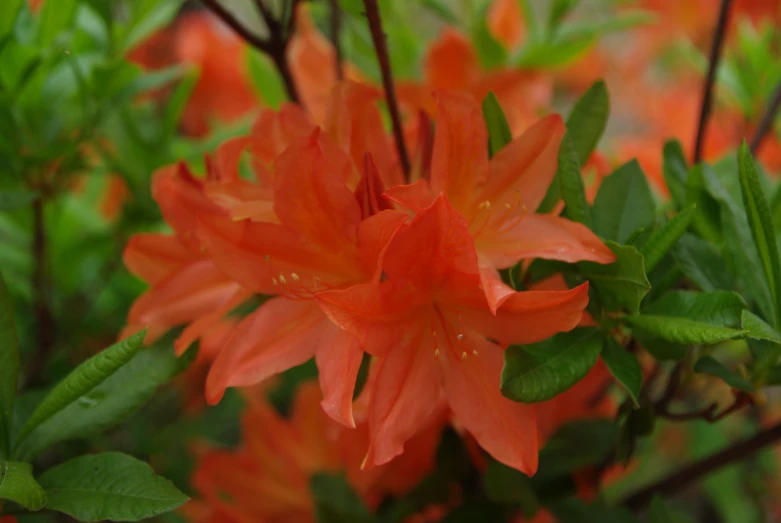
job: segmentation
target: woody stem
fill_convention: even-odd
[[[702,103],[701,105],[694,150],[693,161],[696,164],[701,160],[708,120],[709,120],[713,102],[713,89],[720,60],[727,23],[732,0],[721,0],[720,8],[709,56],[709,65],[705,82],[703,86]]]
[[[43,198],[39,196],[33,203],[33,233],[32,250],[34,265],[32,285],[35,298],[34,303],[39,342],[38,349],[27,373],[26,385],[34,384],[38,381],[48,359],[55,344],[55,323],[49,300],[49,293],[47,241]]]
[[[382,22],[377,0],[363,0],[364,6],[381,72],[386,101],[391,118],[393,132],[401,165],[405,178],[409,179],[410,163],[403,134],[399,109],[395,89],[387,46],[386,37],[382,27]]]

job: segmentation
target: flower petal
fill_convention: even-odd
[[[177,338],[174,342],[175,351],[177,355],[181,355],[196,341],[209,331],[218,326],[225,316],[252,296],[252,293],[240,288],[235,293],[235,294],[214,310],[208,314],[202,316],[187,326]]]
[[[443,350],[444,384],[446,397],[457,419],[475,438],[480,445],[499,461],[528,475],[536,473],[538,458],[537,428],[534,407],[506,399],[500,392],[500,377],[504,361],[502,349],[473,331],[466,330],[459,344],[468,356],[462,359],[453,357],[450,350]]]
[[[529,214],[516,224],[509,223],[494,232],[479,235],[475,240],[476,247],[482,256],[489,260],[498,268],[510,267],[522,259],[541,258],[568,262],[589,261],[600,263],[612,263],[615,259],[615,255],[596,235],[583,225],[554,215]]]
[[[228,387],[255,385],[269,377],[303,363],[312,357],[325,329],[329,323],[313,300],[298,301],[279,297],[270,300],[242,320],[216,359],[207,377],[206,390],[207,401],[211,404],[217,404]]]
[[[483,289],[491,312],[495,314],[500,306],[516,292],[504,283],[495,267],[483,258],[479,256],[480,270],[480,281]]]
[[[156,233],[134,234],[129,240],[123,253],[123,258],[125,265],[129,271],[149,284],[154,285],[169,276],[175,271],[192,262],[193,255],[176,236]]]
[[[238,179],[230,181],[219,182],[206,185],[204,189],[206,195],[220,207],[227,209],[232,219],[237,220],[251,219],[257,221],[278,222],[274,212],[273,191],[269,188],[265,188],[245,180]]]
[[[428,182],[423,178],[414,183],[409,185],[399,185],[391,188],[385,191],[384,197],[401,206],[415,212],[419,210],[430,206],[434,200],[435,196]]]
[[[354,429],[355,423],[352,410],[353,396],[358,373],[363,357],[363,352],[359,341],[355,336],[333,324],[329,324],[323,331],[321,340],[315,355],[319,374],[319,379],[324,397],[321,404],[324,411],[336,421]]]
[[[361,263],[366,274],[372,275],[372,282],[379,283],[382,272],[384,257],[390,242],[393,237],[400,228],[408,219],[408,214],[393,210],[384,210],[362,221],[358,228],[358,247]]]
[[[473,213],[472,204],[476,196],[474,191],[478,183],[485,182],[488,177],[489,170],[486,126],[480,106],[470,93],[441,91],[437,93],[438,115],[431,170],[431,187],[435,194],[445,192],[455,208],[459,210],[468,220]]]
[[[418,328],[408,334],[403,343],[393,348],[380,362],[370,401],[369,421],[370,443],[364,466],[369,467],[385,464],[403,452],[405,443],[421,429],[432,414],[441,404],[441,372],[437,358],[434,354],[434,339],[425,328]]]
[[[431,89],[436,90],[449,89],[468,90],[482,74],[477,56],[469,40],[461,34],[452,29],[446,29],[430,47],[424,61],[424,67],[426,82]]]

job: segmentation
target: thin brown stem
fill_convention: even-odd
[[[387,46],[386,37],[382,27],[382,22],[377,0],[363,0],[364,5],[376,53],[381,71],[385,96],[392,123],[393,132],[401,165],[405,178],[409,179],[410,163],[402,130],[400,113],[398,105]]]
[[[32,253],[34,266],[33,270],[32,283],[34,298],[34,306],[38,332],[38,349],[28,370],[26,382],[28,386],[37,382],[55,345],[55,323],[50,301],[50,288],[48,274],[48,254],[45,224],[44,201],[40,196],[33,203],[33,230]]]
[[[259,12],[270,33],[267,38],[263,38],[251,31],[231,12],[221,4],[219,0],[202,0],[204,5],[253,47],[268,55],[274,64],[282,79],[288,97],[290,101],[300,104],[300,99],[287,58],[287,50],[293,31],[296,1],[293,2],[292,11],[287,26],[276,19],[266,5],[260,0],[255,1]]]
[[[699,120],[697,130],[693,160],[695,164],[701,160],[708,120],[709,120],[713,102],[713,89],[720,60],[732,0],[721,0],[720,8],[709,56],[709,65],[705,82],[703,86],[702,102],[700,110]]]
[[[633,510],[639,510],[643,508],[657,495],[666,495],[678,493],[683,489],[712,472],[731,463],[745,458],[768,445],[773,444],[781,440],[781,423],[759,433],[751,438],[738,443],[722,451],[707,457],[679,470],[655,483],[640,490],[629,496],[622,504]]]
[[[335,69],[337,79],[341,81],[344,77],[343,70],[343,57],[340,38],[341,30],[341,12],[339,4],[339,0],[329,0],[330,4],[330,31],[331,39],[335,52]]]
[[[773,125],[779,109],[781,106],[781,84],[780,82],[776,89],[757,130],[751,142],[750,147],[752,154],[756,154]]]

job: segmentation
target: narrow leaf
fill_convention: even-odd
[[[624,319],[630,324],[671,343],[709,345],[729,340],[743,338],[747,335],[746,331],[712,325],[684,318],[650,315],[628,316]]]
[[[645,314],[685,318],[712,325],[726,327],[739,325],[741,321],[741,316],[747,305],[740,295],[734,292],[718,291],[707,293],[702,293],[691,291],[670,291],[644,309],[643,313]]]
[[[310,486],[315,502],[315,510],[318,523],[369,523],[374,520],[371,513],[348,483],[343,475],[321,474],[315,474],[310,481]]]
[[[248,46],[246,58],[253,87],[267,107],[277,110],[287,98],[284,86],[279,74],[268,57],[256,50]]]
[[[6,500],[11,501],[20,505],[31,511],[37,511],[44,507],[47,501],[45,492],[33,477],[31,464],[18,462],[0,461],[0,500]]]
[[[642,384],[642,369],[635,355],[620,345],[616,341],[613,337],[609,337],[603,347],[601,356],[611,373],[622,386],[626,389],[635,405],[638,405],[638,400]]]
[[[30,191],[14,190],[16,191],[0,191],[0,212],[17,210],[28,206],[38,197],[37,193]]]
[[[179,507],[189,499],[169,481],[155,474],[149,465],[130,456],[114,452],[108,452],[74,458],[43,473],[39,478],[39,482],[49,497],[45,508],[65,513],[82,522],[95,522],[104,520],[119,521],[138,521],[156,516]]]
[[[495,94],[490,90],[483,100],[482,107],[484,117],[489,136],[489,141],[488,145],[489,151],[489,156],[493,156],[506,145],[512,141],[512,133],[502,108]]]
[[[632,160],[618,169],[612,174],[603,180],[594,202],[593,214],[594,231],[599,235],[609,240],[614,240],[620,243],[625,243],[635,230],[642,229],[649,229],[654,222],[655,216],[655,202],[645,176],[636,160]]]
[[[536,344],[523,346],[511,346],[505,352],[505,363],[501,377],[501,389],[503,394],[512,400],[527,403],[533,403],[547,400],[566,390],[583,378],[596,362],[602,347],[602,342],[598,329],[586,328],[559,334],[545,341]]]
[[[686,205],[686,180],[689,169],[683,149],[680,143],[676,140],[671,140],[664,143],[663,156],[663,176],[672,198],[680,208]]]
[[[586,199],[584,183],[576,153],[568,132],[564,136],[559,149],[557,179],[561,187],[561,195],[565,203],[565,214],[569,219],[582,223],[591,229],[592,223],[591,209]]]
[[[716,247],[692,234],[685,233],[672,251],[672,255],[679,269],[696,287],[703,291],[728,290],[735,288],[735,286],[723,255]]]
[[[566,122],[566,126],[572,142],[580,166],[584,165],[595,148],[605,129],[609,112],[609,96],[605,82],[601,80],[593,84],[576,103]]]
[[[770,341],[781,345],[781,334],[759,317],[750,311],[745,309],[742,314],[742,328],[748,332],[747,336],[752,339]]]
[[[141,349],[146,331],[145,330],[115,344],[84,362],[58,384],[54,388],[43,400],[24,425],[16,442],[17,447],[22,440],[44,422],[64,409],[74,402],[79,401],[127,363]]]
[[[662,260],[667,253],[678,241],[688,228],[694,216],[696,205],[692,204],[684,209],[658,230],[652,234],[641,250],[645,260],[645,268],[649,274]]]
[[[546,443],[540,453],[539,461],[540,465],[538,475],[546,477],[555,477],[571,473],[602,462],[606,456],[613,448],[619,436],[619,428],[612,420],[604,419],[594,419],[571,422],[561,427]]]
[[[719,361],[709,355],[704,355],[699,358],[694,367],[695,372],[703,373],[715,376],[720,378],[731,387],[750,393],[754,392],[754,387],[752,383],[740,375],[729,370]]]
[[[753,159],[747,145],[744,140],[740,148],[739,155],[739,171],[741,188],[749,224],[765,275],[766,281],[772,300],[775,313],[774,324],[776,328],[781,328],[781,305],[779,301],[781,289],[781,264],[770,212],[763,191]]]
[[[640,304],[651,287],[646,275],[643,257],[636,248],[607,241],[606,245],[616,254],[617,259],[614,263],[607,265],[585,262],[578,263],[578,270],[582,276],[592,282],[608,310],[615,311],[626,309],[635,314],[639,312]]]
[[[524,509],[529,510],[533,514],[536,510],[538,500],[529,476],[515,469],[494,460],[490,459],[484,477],[484,487],[488,498],[492,501],[505,504],[520,504]]]
[[[648,523],[674,523],[674,519],[672,515],[669,511],[661,496],[657,495],[651,501],[648,511]]]
[[[10,439],[13,408],[15,399],[20,359],[14,314],[10,296],[4,279],[0,273],[0,456],[10,457]]]

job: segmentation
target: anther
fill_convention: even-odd
[[[435,357],[439,357],[440,352],[438,348],[434,350],[434,355]]]
[[[291,272],[291,278],[295,281],[300,281],[300,279],[297,273],[293,272],[292,274]]]
[[[478,356],[478,352],[477,350],[473,350],[472,354],[475,356]]]
[[[286,279],[283,274],[280,273],[279,277],[279,281],[280,281],[282,285],[286,285],[287,283]]]
[[[274,277],[272,277],[272,284],[275,286],[279,285],[278,284],[278,282],[276,278]]]
[[[467,359],[467,353],[465,352],[463,352],[461,356],[462,361]]]
[[[456,336],[456,338],[460,343],[463,338],[463,334],[461,333],[460,333]]]

